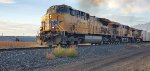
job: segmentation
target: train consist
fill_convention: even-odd
[[[140,30],[130,27],[126,25],[123,25],[119,23],[115,22],[105,18],[100,18],[93,16],[92,16],[89,14],[72,8],[72,7],[65,5],[54,5],[49,8],[46,13],[42,18],[40,32],[38,38],[37,36],[37,40],[40,44],[53,45],[67,45],[87,43],[96,44],[104,44],[123,43],[134,43],[141,42],[143,41],[143,37],[142,30]]]

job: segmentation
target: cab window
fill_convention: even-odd
[[[61,14],[68,13],[68,8],[64,6],[59,6],[61,7],[57,7],[56,12],[59,13],[63,13]]]
[[[76,11],[71,8],[70,9],[70,15],[75,16],[76,16]]]

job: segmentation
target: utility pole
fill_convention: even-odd
[[[3,32],[2,35],[3,37]]]

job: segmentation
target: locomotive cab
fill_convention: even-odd
[[[63,23],[64,25],[64,14],[65,14],[69,13],[69,9],[64,5],[60,6],[53,6],[48,9],[46,14],[42,17],[42,28],[43,30],[41,31],[60,31],[58,32],[62,31],[66,31],[62,28],[64,28]]]
[[[74,33],[75,31],[75,23],[74,25],[75,21],[73,20],[73,16],[74,17],[78,16],[80,12],[78,13],[77,13],[78,11],[73,10],[70,6],[64,5],[54,5],[56,6],[51,6],[47,11],[45,15],[42,18],[41,27],[39,36],[38,40],[39,38],[40,42],[44,42],[44,46],[45,44],[52,45],[63,44],[67,44],[67,42],[72,40],[72,38],[67,38],[68,33]],[[82,15],[81,13],[80,15]],[[87,15],[86,13],[85,15]],[[76,38],[75,40],[77,40]],[[74,41],[74,38],[73,39]]]
[[[69,9],[68,7],[64,5],[59,6],[55,5],[57,6],[53,6],[48,9],[46,13],[42,18],[41,26],[40,31],[39,37],[38,39],[40,40],[40,44],[44,44],[42,42],[47,45],[47,44],[51,45],[52,44],[59,44],[60,40],[61,42],[61,37],[63,37],[59,35],[61,35],[65,32],[64,25],[65,24],[64,21],[64,15],[69,13]]]

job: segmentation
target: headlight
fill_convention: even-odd
[[[54,27],[51,28],[54,29]]]
[[[50,17],[51,19],[51,14]]]

